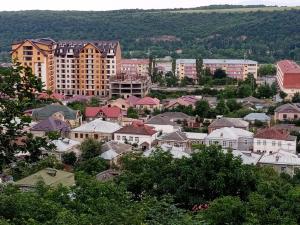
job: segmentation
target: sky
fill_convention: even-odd
[[[100,11],[104,10],[127,9],[133,9],[137,8],[142,9],[151,9],[174,8],[182,8],[195,7],[216,4],[248,4],[246,5],[257,4],[273,5],[284,6],[300,6],[300,0],[6,0],[0,3],[0,11],[34,10],[36,9],[43,10],[89,10]]]

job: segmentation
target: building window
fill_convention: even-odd
[[[88,138],[88,134],[85,134],[85,138]]]
[[[80,138],[83,138],[83,134],[80,134]]]
[[[284,166],[281,167],[281,172],[285,172],[286,171],[286,167]]]
[[[133,137],[131,136],[129,136],[129,141],[133,141]]]
[[[278,144],[278,146],[282,147],[281,146],[281,141],[279,141]]]
[[[266,145],[266,140],[263,140],[263,145]]]
[[[139,142],[139,137],[135,137],[135,142]]]
[[[248,145],[248,141],[249,140],[245,139],[244,144],[247,145]]]
[[[275,146],[276,145],[275,141],[272,141],[272,146]]]
[[[94,134],[94,139],[98,139],[98,137],[99,139],[98,134]]]
[[[75,138],[78,138],[78,133],[75,133]]]
[[[126,140],[126,136],[122,136],[122,140],[125,141]]]
[[[222,146],[225,147],[226,147],[226,141],[223,141]]]
[[[257,140],[257,145],[260,145],[261,143],[261,141],[259,140]]]
[[[283,119],[287,119],[287,114],[283,114]]]
[[[120,135],[117,135],[117,140],[120,140]]]

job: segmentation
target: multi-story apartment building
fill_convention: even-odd
[[[17,45],[13,45],[13,52],[12,57],[15,58],[25,66],[30,66],[35,74],[40,77],[45,84],[47,89],[51,89],[57,93],[67,95],[81,95],[100,96],[104,97],[109,95],[110,87],[109,81],[111,77],[121,72],[121,49],[118,41],[60,41],[56,43],[50,39],[40,39],[38,40],[27,40]],[[22,46],[22,51],[19,50]],[[46,49],[44,54],[43,50]]]
[[[289,95],[286,97],[291,98],[292,98],[295,93],[300,92],[300,67],[296,62],[289,60],[282,60],[277,63],[277,82],[281,91],[282,91]]]
[[[62,41],[57,43],[57,47],[55,53],[56,78],[57,80],[55,89],[57,93],[72,95],[76,94],[85,95],[108,96],[110,88],[109,83],[110,76],[114,76],[121,71],[121,51],[119,43],[116,41],[95,41],[91,42],[83,41]]]
[[[23,66],[27,66],[31,68],[33,73],[40,78],[45,85],[45,88],[48,89],[53,90],[55,86],[55,82],[54,59],[54,50],[56,46],[55,41],[49,38],[43,38],[39,39],[28,39],[21,41],[12,43],[12,54],[11,52],[12,60],[18,61]]]
[[[125,73],[130,76],[136,76],[134,75],[144,76],[148,76],[149,74],[149,59],[122,59],[121,62],[121,70],[124,74]]]
[[[164,58],[157,58],[155,61],[155,67],[157,68],[158,72],[162,72],[160,73],[165,74],[169,72],[172,72],[172,58],[169,56],[168,56]]]
[[[239,59],[203,59],[203,67],[205,68],[209,68],[212,74],[218,69],[221,69],[225,71],[228,77],[234,78],[239,80],[243,80],[247,78],[248,74],[253,74],[254,77],[257,78],[258,63],[256,61]]]
[[[136,76],[128,75],[123,73],[118,75],[110,78],[110,88],[111,92],[110,93],[110,97],[118,97],[123,96],[121,97],[127,98],[130,96],[142,97],[146,96],[149,92],[151,84],[151,81],[149,76],[142,76],[134,75]]]
[[[198,79],[197,78],[196,63],[196,59],[177,59],[176,62],[176,75],[179,79],[183,79],[185,77],[190,78],[194,80]]]

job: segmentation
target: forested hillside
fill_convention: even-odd
[[[12,41],[27,38],[50,37],[56,40],[69,39],[119,39],[122,45],[124,57],[146,57],[149,52],[155,56],[160,57],[167,55],[178,57],[227,57],[234,58],[245,57],[263,62],[272,62],[282,58],[288,58],[300,60],[300,11],[296,9],[290,10],[280,10],[272,11],[258,10],[251,12],[246,11],[234,12],[223,11],[206,13],[190,10],[175,10],[129,10],[98,12],[58,11],[34,11],[0,12],[0,52],[8,52]]]

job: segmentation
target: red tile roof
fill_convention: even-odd
[[[297,89],[300,88],[300,67],[296,62],[289,60],[282,60],[277,63],[278,68],[279,67],[283,74],[283,87],[286,88],[293,88]]]
[[[154,129],[153,127],[142,124],[144,123],[139,122],[135,122],[130,125],[124,127],[115,132],[115,133],[128,134],[145,135],[151,135],[151,136],[156,133],[157,133]]]
[[[268,139],[281,140],[288,140],[290,135],[289,136],[289,132],[283,129],[269,128],[259,130],[255,135],[254,138]]]
[[[86,107],[85,114],[86,117],[91,117],[89,118],[96,117],[97,117],[98,113],[102,113],[101,112],[106,116],[104,117],[111,118],[117,118],[122,115],[122,113],[121,109],[115,106],[113,107]]]
[[[291,60],[281,60],[283,61],[279,61],[277,64],[280,68],[283,73],[295,73],[299,74],[300,77],[300,66],[295,62]]]
[[[156,105],[160,104],[160,100],[156,98],[146,97],[143,98],[136,102],[136,105]]]
[[[140,100],[141,99],[135,96],[131,96],[126,99],[126,100],[128,104],[132,106],[136,104],[136,102]]]

